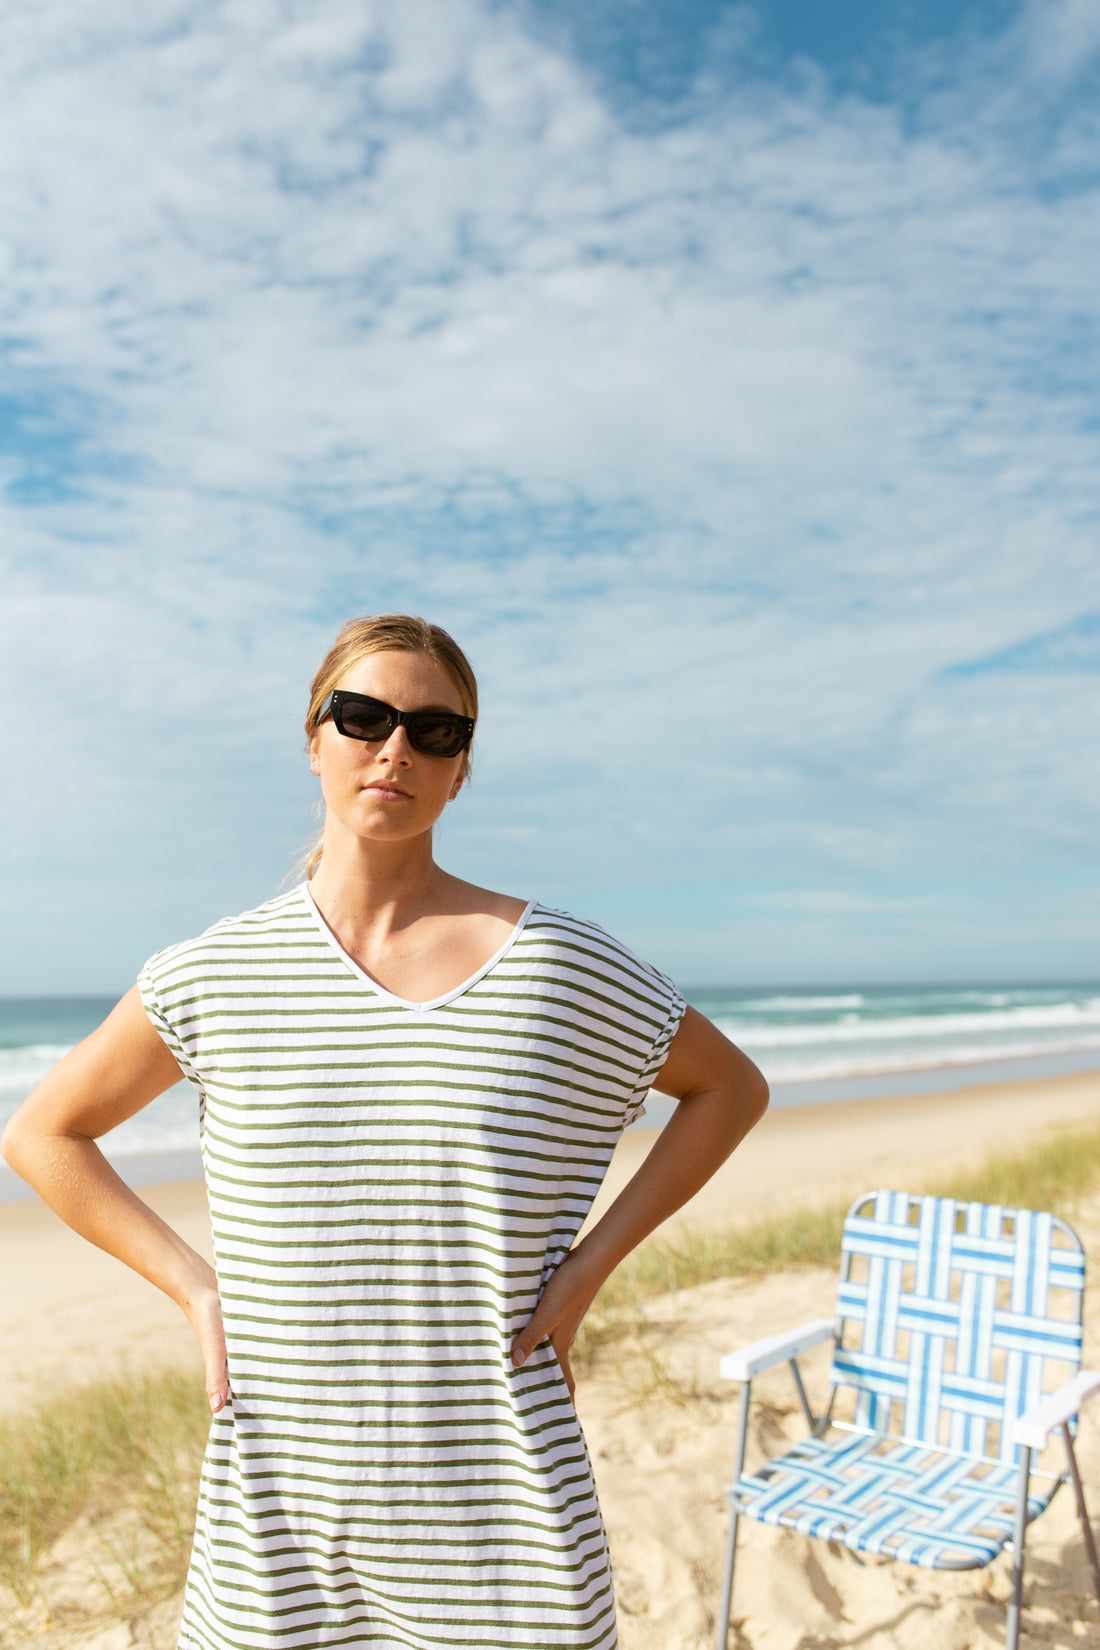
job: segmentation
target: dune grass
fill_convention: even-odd
[[[938,1193],[962,1199],[1014,1207],[1047,1210],[1071,1219],[1082,1198],[1100,1186],[1100,1125],[1089,1129],[1065,1130],[1024,1150],[994,1153],[974,1169],[951,1176],[927,1188]]]
[[[91,1564],[104,1615],[118,1617],[177,1588],[190,1548],[199,1466],[210,1419],[204,1392],[195,1372],[172,1369],[147,1375],[121,1376],[88,1385],[61,1389],[32,1410],[0,1420],[0,1585],[15,1605],[24,1606],[41,1597],[39,1564],[58,1537],[84,1517],[101,1532]],[[118,1514],[130,1513],[131,1532],[120,1531]]]
[[[0,1586],[10,1600],[24,1604],[42,1593],[41,1562],[59,1536],[84,1517],[92,1527],[110,1527],[111,1514],[128,1508],[144,1536],[123,1561],[107,1540],[103,1550],[103,1613],[121,1619],[181,1585],[189,1548],[199,1463],[208,1426],[208,1413],[201,1384],[193,1371],[168,1371],[62,1390],[38,1408],[0,1421]],[[637,1330],[644,1299],[724,1278],[751,1278],[791,1267],[836,1265],[847,1200],[714,1231],[692,1231],[646,1241],[615,1273],[596,1300],[574,1351],[578,1368],[591,1367]],[[1100,1129],[1062,1133],[1024,1150],[994,1154],[974,1169],[913,1188],[976,1201],[1050,1209],[1071,1217],[1081,1198],[1100,1187]]]
[[[670,1238],[654,1237],[641,1244],[614,1273],[595,1301],[578,1338],[575,1361],[581,1368],[591,1368],[604,1348],[631,1331],[644,1299],[724,1278],[754,1278],[775,1270],[809,1266],[837,1266],[843,1223],[851,1200],[842,1199],[823,1206],[762,1218],[746,1224],[708,1230],[687,1230]],[[978,1202],[1044,1209],[1070,1217],[1083,1196],[1100,1185],[1100,1129],[1064,1131],[1023,1150],[994,1153],[973,1168],[906,1188]]]

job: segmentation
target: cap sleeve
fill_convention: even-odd
[[[656,976],[665,990],[665,1018],[660,1030],[650,1046],[646,1060],[625,1111],[624,1126],[635,1122],[645,1115],[645,1101],[667,1057],[673,1037],[680,1024],[687,1007],[686,999],[674,984],[663,975]]]
[[[177,947],[171,947],[156,954],[146,962],[138,974],[137,983],[144,1010],[151,1024],[173,1055],[185,1076],[201,1088],[201,1081],[185,1044],[162,1004],[161,989],[165,967],[175,954]]]

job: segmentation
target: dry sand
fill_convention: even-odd
[[[792,1206],[814,1204],[884,1185],[905,1188],[933,1174],[978,1164],[995,1148],[1013,1149],[1061,1128],[1100,1122],[1100,1071],[1053,1078],[981,1085],[936,1093],[787,1108],[773,1108],[724,1167],[668,1225],[715,1225]],[[595,1218],[631,1176],[657,1136],[641,1126],[624,1134],[592,1213]]]
[[[579,1383],[578,1403],[590,1443],[615,1562],[622,1650],[698,1650],[713,1643],[727,1511],[724,1493],[732,1463],[737,1388],[718,1376],[719,1354],[756,1337],[832,1311],[836,1277],[830,1272],[794,1271],[756,1282],[716,1282],[651,1303],[637,1339]],[[991,1147],[1020,1146],[1059,1127],[1100,1121],[1100,1072],[937,1094],[774,1111],[676,1221],[703,1227],[886,1185],[914,1185],[933,1173],[980,1160]],[[745,1524],[730,1650],[990,1650],[1003,1643],[1008,1561],[960,1576],[868,1562],[790,1534]],[[0,1207],[0,1400],[9,1411],[34,1400],[56,1382],[95,1378],[113,1369],[197,1360],[187,1325],[172,1305],[110,1258],[83,1245],[44,1208],[24,1203]],[[1024,1647],[1100,1650],[1100,1628],[1071,1497],[1064,1491],[1033,1532]],[[33,1641],[46,1650],[63,1643],[86,1650],[172,1650],[175,1606],[168,1604],[149,1617],[62,1639],[41,1631]],[[787,1372],[762,1379],[751,1447],[759,1453],[799,1434],[800,1417]],[[179,1184],[147,1190],[142,1195],[198,1248],[210,1248],[202,1186]],[[621,1141],[600,1206],[625,1183],[655,1139],[655,1131],[633,1130]],[[1100,1519],[1100,1405],[1081,1426],[1081,1464]],[[74,1531],[54,1559],[76,1577],[87,1558]],[[1089,1254],[1100,1255],[1099,1199],[1079,1221]],[[825,1355],[818,1351],[806,1363],[812,1394],[825,1381]],[[1100,1342],[1093,1336],[1086,1357],[1097,1367]],[[0,1625],[0,1644],[17,1643]]]

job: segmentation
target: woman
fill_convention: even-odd
[[[7,1127],[3,1154],[73,1228],[150,1279],[183,1307],[202,1346],[212,1416],[180,1642],[188,1650],[475,1647],[479,1650],[608,1650],[617,1642],[605,1539],[572,1395],[569,1348],[596,1291],[627,1252],[701,1186],[763,1112],[767,1091],[757,1070],[662,977],[591,923],[461,881],[434,864],[431,828],[468,777],[477,688],[464,654],[438,626],[395,614],[346,624],[314,679],[306,728],[326,812],[309,882],[152,959],[104,1024],[60,1063]],[[199,1087],[217,1274],[119,1180],[94,1143],[184,1073]],[[583,1240],[574,1242],[620,1133],[658,1076],[679,1107],[635,1178]]]

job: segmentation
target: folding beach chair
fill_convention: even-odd
[[[717,1650],[727,1650],[738,1527],[741,1515],[919,1566],[957,1570],[984,1567],[1009,1545],[1015,1558],[1006,1650],[1018,1647],[1026,1526],[1046,1508],[1066,1476],[1072,1480],[1093,1582],[1100,1601],[1100,1569],[1073,1446],[1077,1413],[1100,1385],[1100,1375],[1080,1369],[1085,1258],[1080,1241],[1067,1223],[1054,1215],[882,1190],[857,1199],[845,1221],[836,1321],[821,1318],[723,1357],[722,1374],[742,1383],[731,1520]],[[784,1361],[789,1362],[811,1434],[752,1472],[743,1471],[753,1379]],[[821,1417],[812,1413],[797,1361],[799,1353],[834,1340],[829,1403]],[[1065,1465],[1052,1470],[1031,1460],[1057,1428],[1065,1441]],[[838,1406],[854,1412],[847,1421],[833,1419]]]

